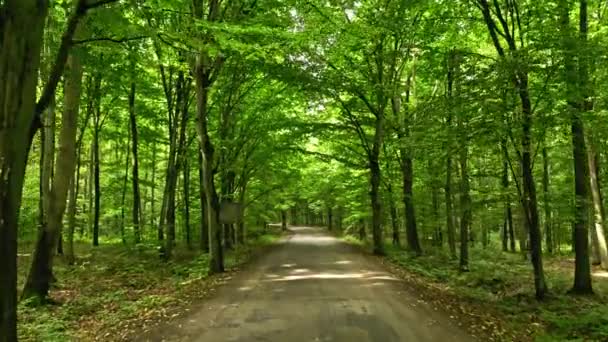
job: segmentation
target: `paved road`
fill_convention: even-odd
[[[362,341],[386,342],[397,341],[424,341],[457,342],[474,340],[454,326],[453,321],[429,307],[407,291],[406,285],[386,272],[378,262],[337,239],[327,235],[317,228],[292,227],[294,234],[267,254],[248,266],[248,270],[240,274],[218,290],[217,294],[181,321],[155,331],[153,341],[203,341],[207,342],[226,341],[269,341],[284,342],[315,341],[353,342]]]

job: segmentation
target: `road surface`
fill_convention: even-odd
[[[304,341],[350,342],[365,341],[383,342],[400,341],[420,341],[461,342],[474,340],[455,326],[456,322],[418,300],[415,294],[409,293],[405,284],[388,273],[376,260],[365,255],[349,245],[324,233],[320,228],[290,227],[294,233],[267,254],[247,266],[248,270],[238,274],[218,290],[216,294],[186,317],[160,328],[141,340],[152,341],[203,341],[207,342],[232,341],[242,342],[257,341],[295,342]]]

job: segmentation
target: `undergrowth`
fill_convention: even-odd
[[[428,253],[417,257],[403,250],[387,244],[387,258],[391,263],[432,283],[440,284],[447,291],[467,301],[491,308],[506,318],[510,329],[527,329],[534,334],[533,338],[538,341],[608,341],[608,279],[598,277],[594,277],[594,285],[595,295],[589,297],[573,296],[566,294],[572,284],[573,272],[573,260],[567,256],[545,258],[546,278],[550,288],[550,294],[546,300],[540,303],[534,299],[532,271],[530,263],[520,254],[502,252],[492,247],[485,249],[476,246],[470,250],[470,272],[458,272],[458,260],[451,259],[445,251],[433,251],[432,247],[427,248]],[[531,325],[537,328],[530,329]]]
[[[125,246],[120,243],[106,244],[94,248],[84,243],[76,244],[77,263],[72,266],[67,265],[60,256],[56,258],[54,272],[58,281],[51,290],[50,297],[57,304],[41,306],[25,301],[20,302],[18,332],[21,341],[115,340],[126,337],[133,331],[154,323],[157,319],[174,316],[180,307],[186,306],[193,300],[204,297],[221,277],[208,277],[208,256],[193,248],[189,249],[184,246],[176,246],[174,258],[168,262],[161,261],[154,245]],[[226,256],[226,268],[232,269],[246,262],[257,249],[275,242],[279,237],[276,233],[251,231],[248,245],[228,252]],[[23,246],[19,259],[19,288],[22,288],[31,259],[28,246]]]

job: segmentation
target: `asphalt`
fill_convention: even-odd
[[[450,318],[420,299],[407,288],[406,284],[393,276],[375,259],[368,256],[351,246],[327,234],[321,228],[291,227],[292,234],[218,289],[217,293],[180,320],[166,324],[147,336],[142,336],[141,341],[203,341],[207,342],[232,341],[271,341],[284,342],[315,341],[349,342],[364,341],[384,342],[399,341],[431,341],[462,342],[475,340],[458,327],[456,318]]]

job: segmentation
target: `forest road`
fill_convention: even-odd
[[[147,336],[141,336],[141,341],[202,341],[209,342],[232,341],[269,341],[284,342],[317,341],[355,342],[360,341],[388,342],[395,341],[426,341],[457,342],[474,340],[456,326],[455,321],[438,312],[409,292],[404,283],[387,272],[377,260],[365,255],[352,246],[324,233],[321,228],[291,227],[293,234],[284,239],[280,244],[251,264],[227,283],[218,289],[217,293],[186,316],[158,329]]]

